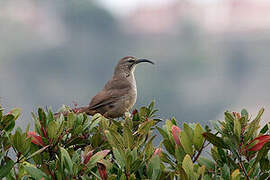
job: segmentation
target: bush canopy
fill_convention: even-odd
[[[21,109],[15,108],[5,114],[4,109],[0,108],[0,177],[9,180],[25,179],[62,180],[74,179],[85,180],[89,179],[114,180],[156,179],[207,180],[233,180],[270,179],[270,163],[269,159],[270,139],[270,123],[264,124],[260,129],[260,122],[264,109],[260,110],[254,119],[244,108],[240,113],[225,111],[224,120],[212,121],[212,129],[207,126],[203,128],[199,123],[193,124],[183,123],[182,128],[179,127],[175,118],[164,120],[160,119],[155,116],[156,111],[153,101],[149,106],[141,108],[130,113],[126,113],[124,117],[117,119],[107,119],[99,114],[90,117],[85,114],[78,114],[71,112],[64,116],[55,117],[51,109],[45,111],[39,107],[37,113],[33,113],[34,131],[30,131],[30,125],[24,130],[19,127],[14,129],[16,120],[20,117]],[[70,111],[69,107],[63,106],[62,111]],[[160,142],[156,142],[159,135]]]

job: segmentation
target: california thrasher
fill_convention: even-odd
[[[138,59],[132,56],[128,56],[121,59],[120,60],[115,68],[114,73],[112,79],[107,82],[102,90],[94,96],[88,106],[76,108],[72,109],[73,112],[80,113],[84,112],[89,115],[93,115],[99,113],[108,118],[115,118],[123,116],[125,112],[129,111],[135,103],[137,98],[137,92],[136,81],[134,75],[134,71],[137,64],[144,62],[155,64],[151,61],[146,59]]]

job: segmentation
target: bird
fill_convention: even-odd
[[[121,117],[133,107],[136,102],[137,98],[137,89],[136,82],[134,74],[135,69],[138,64],[143,62],[147,63],[154,64],[154,62],[147,59],[141,59],[131,56],[127,56],[120,59],[115,67],[113,75],[111,79],[105,84],[104,88],[95,95],[91,100],[88,106],[75,108],[71,110],[76,113],[85,113],[92,116],[99,112],[102,115],[107,118],[117,118]]]

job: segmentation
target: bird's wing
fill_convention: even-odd
[[[127,94],[131,87],[129,82],[125,82],[128,80],[124,79],[116,79],[118,80],[113,79],[109,81],[108,81],[104,88],[95,96],[92,99],[89,105],[89,108],[93,110],[99,108],[99,107],[111,104],[118,100],[122,98]]]

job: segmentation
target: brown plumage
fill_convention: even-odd
[[[85,112],[87,114],[92,116],[97,113],[99,113],[108,118],[114,118],[121,117],[123,114],[131,109],[135,103],[137,98],[137,92],[136,83],[134,75],[134,71],[137,64],[142,62],[146,62],[154,64],[153,62],[145,59],[138,59],[132,56],[128,56],[121,59],[118,63],[115,69],[112,79],[107,82],[102,90],[93,97],[89,105],[87,106],[73,109],[74,112],[79,113]]]

